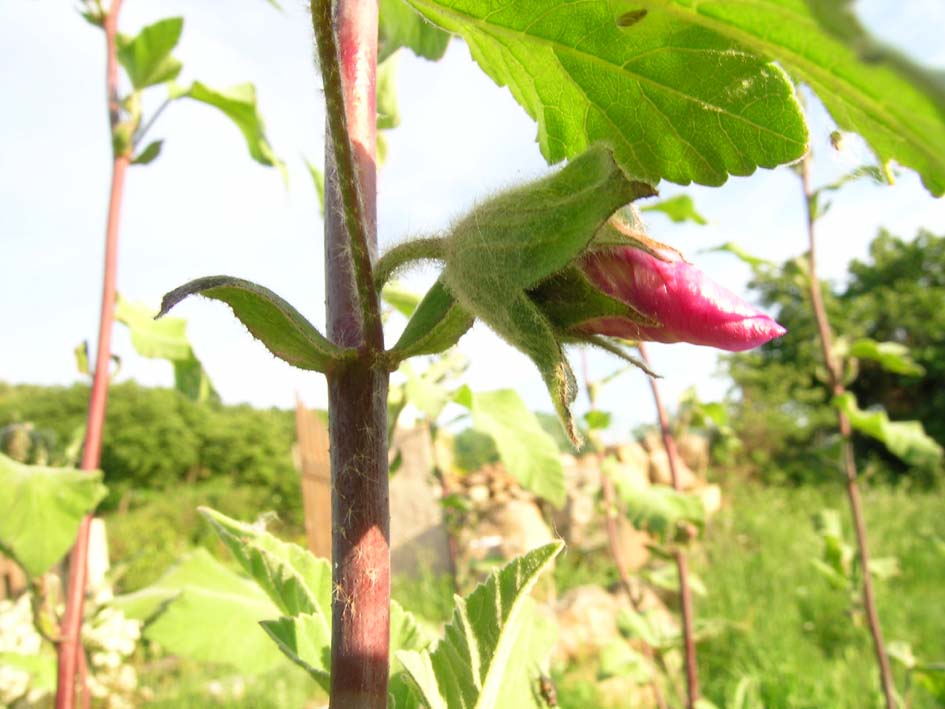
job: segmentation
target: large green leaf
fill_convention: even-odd
[[[420,15],[403,0],[378,0],[379,22],[378,62],[382,62],[403,46],[411,49],[417,56],[431,60],[438,60],[445,54],[450,38],[448,33],[430,23]]]
[[[152,586],[132,594],[115,598],[112,604],[124,611],[127,616],[149,622],[143,632],[145,637],[163,646],[168,652],[195,660],[227,664],[246,674],[262,673],[283,662],[282,656],[259,625],[260,621],[280,616],[279,609],[253,582],[227,569],[202,549],[197,549],[173,566]]]
[[[603,470],[613,481],[618,495],[624,504],[627,516],[636,527],[647,530],[665,540],[671,540],[679,524],[686,523],[701,525],[705,523],[705,509],[700,497],[684,493],[663,485],[651,485],[642,472],[617,464],[613,458],[609,458],[604,461]]]
[[[162,317],[179,302],[190,295],[197,294],[226,303],[237,317],[272,354],[293,366],[303,369],[327,372],[339,362],[353,356],[354,352],[337,346],[327,339],[290,304],[271,291],[252,282],[225,276],[212,276],[194,280],[166,294],[158,317]]]
[[[543,428],[515,391],[509,389],[474,393],[464,386],[456,395],[456,401],[471,410],[475,429],[490,436],[494,440],[501,459],[507,469],[521,485],[559,508],[564,504],[566,497],[565,479],[558,448],[554,440]]]
[[[14,652],[0,652],[0,667],[6,667],[21,671],[29,674],[29,691],[38,693],[54,692],[56,688],[57,676],[57,659],[55,653],[51,649],[47,650],[48,646],[44,646],[38,654],[30,654]],[[16,702],[11,706],[20,706],[20,702]]]
[[[183,19],[179,17],[163,19],[145,27],[133,39],[122,35],[118,36],[118,60],[127,73],[134,88],[139,90],[155,84],[161,83],[175,79],[181,71],[182,64],[170,55],[176,46],[182,33]]]
[[[445,635],[432,651],[399,651],[397,656],[416,685],[428,709],[519,707],[539,706],[534,696],[508,690],[506,682],[512,668],[518,681],[535,681],[537,677],[528,678],[535,668],[520,668],[519,638],[524,629],[529,590],[563,547],[560,541],[539,548],[511,562],[499,571],[495,571],[485,583],[479,586],[465,599],[458,598],[451,621],[445,628]],[[528,639],[527,646],[534,646]]]
[[[677,183],[723,184],[729,175],[749,175],[758,167],[774,167],[800,158],[807,148],[807,129],[791,83],[780,69],[723,35],[648,3],[652,9],[604,0],[528,0],[499,4],[491,0],[410,0],[411,4],[437,24],[464,37],[474,57],[487,74],[510,91],[538,125],[538,139],[543,155],[552,163],[579,154],[594,142],[607,142],[627,176],[654,183],[664,178]]]
[[[175,388],[190,399],[201,403],[219,397],[208,375],[193,350],[186,333],[187,322],[184,318],[165,317],[156,321],[154,311],[144,304],[127,301],[118,295],[115,316],[116,320],[129,328],[133,345],[138,354],[150,358],[165,359],[173,363],[175,378]]]
[[[668,13],[672,18],[720,33],[750,50],[778,61],[794,78],[807,84],[816,92],[841,129],[860,133],[884,164],[894,160],[917,171],[930,192],[940,197],[945,191],[945,79],[922,70],[889,51],[879,53],[860,28],[851,23],[851,16],[842,12],[848,4],[842,0],[648,0],[638,3],[654,15]]]
[[[276,156],[266,136],[264,122],[258,110],[255,87],[250,83],[245,83],[219,90],[213,89],[197,81],[182,95],[215,107],[231,119],[243,134],[252,158],[263,165],[277,167],[286,180],[287,174],[284,163]]]
[[[41,575],[62,558],[73,544],[82,518],[93,511],[106,492],[100,471],[82,471],[74,469],[24,465],[0,453],[0,548],[19,563],[31,577]]]
[[[885,411],[866,412],[859,408],[855,397],[850,391],[833,398],[832,403],[848,417],[853,428],[862,433],[882,441],[892,453],[911,465],[923,467],[940,465],[943,459],[943,449],[936,441],[927,435],[920,421],[909,421],[893,422],[889,420]]]

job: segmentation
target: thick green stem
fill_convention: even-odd
[[[852,431],[850,423],[845,414],[837,409],[838,426],[844,440],[843,455],[847,493],[853,521],[863,579],[863,602],[872,638],[884,696],[886,708],[893,709],[897,706],[895,687],[876,604],[871,575],[869,571],[870,559],[867,530],[863,513],[859,488],[857,467],[852,444]],[[810,182],[810,155],[808,152],[801,164],[801,178],[806,210],[809,245],[809,261],[810,277],[809,290],[823,356],[829,376],[829,385],[833,396],[842,395],[845,389],[841,376],[841,367],[833,355],[832,334],[827,312],[823,302],[820,284],[816,274],[816,249],[815,226],[817,218],[812,209],[813,193]]]

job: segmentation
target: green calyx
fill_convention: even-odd
[[[455,343],[477,318],[489,325],[498,335],[531,358],[542,375],[564,427],[573,443],[579,445],[579,437],[569,408],[577,393],[574,375],[562,347],[571,343],[595,344],[577,330],[582,323],[601,317],[623,317],[651,326],[656,323],[628,305],[602,293],[585,277],[575,263],[590,249],[632,245],[656,253],[661,247],[642,233],[607,221],[616,211],[636,200],[656,194],[650,185],[628,179],[605,146],[597,144],[553,174],[495,196],[469,213],[443,239],[426,239],[397,246],[380,260],[376,280],[377,287],[410,260],[437,259],[446,264],[440,278],[417,308],[402,337],[390,352],[392,363],[416,355],[440,351]]]

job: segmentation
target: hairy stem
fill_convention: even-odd
[[[109,206],[106,227],[104,273],[96,359],[86,423],[81,469],[91,471],[98,469],[100,458],[108,390],[111,355],[111,337],[115,312],[119,226],[125,175],[131,160],[128,154],[114,156]],[[86,584],[89,534],[92,517],[87,515],[81,523],[76,542],[70,556],[65,612],[59,632],[56,709],[70,709],[75,705],[76,675],[78,669],[81,677],[83,704],[86,704],[84,656],[80,640]],[[119,124],[120,116],[116,35],[121,0],[113,0],[104,20],[107,53],[106,82],[109,120],[112,131]]]
[[[336,206],[343,214],[341,226],[348,236],[336,247],[348,252],[346,270],[354,281],[358,309],[363,326],[362,338],[368,347],[379,351],[382,340],[379,305],[373,289],[372,259],[376,254],[376,38],[368,39],[365,25],[377,26],[377,0],[338,0],[335,13],[330,0],[312,0],[311,10],[326,103],[327,136],[326,167],[333,167],[334,185],[338,198]]]
[[[676,548],[675,555],[679,581],[685,655],[687,691],[687,709],[694,709],[700,695],[696,652],[693,627],[694,617],[686,557],[682,549]],[[681,480],[678,472],[679,466],[678,452],[671,432],[668,415],[664,406],[657,381],[651,377],[649,381],[658,416],[662,438],[667,455],[673,486],[677,490],[681,490]],[[638,344],[638,350],[645,365],[649,368],[650,363],[645,346],[642,342]]]
[[[436,237],[417,239],[399,244],[390,249],[379,259],[374,271],[375,289],[380,290],[389,279],[401,268],[412,262],[427,260],[442,260],[444,256],[444,239]]]
[[[371,258],[376,250],[376,124],[375,95],[378,11],[376,0],[339,0],[333,10],[331,0],[312,0],[312,15],[324,85],[327,111],[325,251],[328,336],[337,344],[358,349],[358,358],[328,376],[332,506],[333,591],[330,703],[336,709],[384,709],[387,704],[390,581],[389,516],[386,423],[388,374],[380,357],[383,347],[378,298],[373,283]]]
[[[863,579],[863,602],[871,634],[887,709],[896,709],[895,687],[876,604],[871,574],[869,570],[870,558],[866,525],[862,510],[861,498],[858,483],[858,472],[852,442],[852,429],[847,416],[838,409],[837,416],[839,429],[843,439],[843,456],[847,493],[853,521]],[[828,374],[830,388],[833,396],[843,394],[845,389],[842,379],[841,366],[833,355],[832,334],[828,316],[823,301],[820,283],[816,274],[816,238],[815,225],[817,217],[812,208],[813,193],[810,178],[810,152],[801,163],[801,178],[806,211],[809,246],[809,291],[822,351]]]

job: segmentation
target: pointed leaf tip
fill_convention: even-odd
[[[226,303],[254,337],[264,344],[273,355],[297,368],[327,373],[341,363],[354,357],[355,350],[338,347],[326,338],[303,316],[293,306],[271,291],[257,284],[241,279],[225,276],[212,276],[197,279],[175,289],[164,296],[158,318],[164,315],[186,297],[197,294]]]

